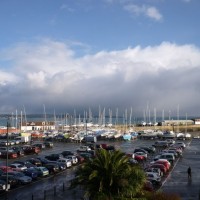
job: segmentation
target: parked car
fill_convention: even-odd
[[[38,160],[40,160],[41,164],[44,165],[50,162],[51,161],[43,157],[37,157]]]
[[[161,168],[148,168],[144,170],[147,172],[152,172],[157,173],[161,178],[163,176],[163,172],[159,169]]]
[[[160,157],[160,159],[166,159],[171,163],[173,164],[175,160],[175,157],[173,153],[163,153]]]
[[[26,160],[36,166],[42,166],[42,162],[38,159],[36,158],[30,158]]]
[[[72,166],[72,161],[69,159],[65,158],[61,158],[56,161],[59,163],[64,163],[68,169],[69,168]]]
[[[79,164],[78,163],[78,158],[76,156],[70,155],[68,156],[65,157],[65,158],[70,160],[73,165]]]
[[[6,184],[6,181],[2,180],[0,180],[0,191],[7,190],[5,189],[10,189],[10,184]]]
[[[151,164],[162,164],[166,167],[167,171],[169,171],[171,166],[170,162],[168,160],[164,159],[159,159],[159,160],[151,162]]]
[[[10,175],[17,180],[19,180],[17,181],[21,184],[27,184],[32,182],[32,178],[23,174],[22,172],[18,172],[14,171],[12,172],[8,172],[8,175]],[[2,174],[5,175],[7,175],[7,173]]]
[[[27,169],[22,172],[25,174],[25,175],[30,177],[34,180],[38,178],[38,171],[34,168],[27,168]]]
[[[55,164],[57,164],[59,166],[59,170],[62,171],[67,169],[67,168],[66,164],[61,162],[55,161],[49,161],[48,164],[52,164],[50,163]]]
[[[43,167],[34,167],[34,169],[38,172],[38,176],[41,177],[48,176],[49,174],[49,170],[47,168],[42,166]]]
[[[0,154],[0,158],[6,159],[8,155],[8,159],[14,159],[18,157],[17,153],[15,151],[11,150],[7,151],[9,152],[5,151],[1,151]]]
[[[46,156],[45,157],[45,158],[51,161],[57,161],[59,158],[63,158],[63,155],[61,154],[51,154]]]
[[[145,150],[140,148],[136,148],[136,150],[135,148],[133,153],[142,152],[146,154],[147,154],[149,153]]]
[[[77,152],[86,152],[91,151],[91,148],[88,146],[80,146],[77,150]]]
[[[34,165],[28,161],[17,161],[19,160],[15,161],[12,163],[17,163],[22,165],[28,168],[33,167],[35,167],[35,165]]]
[[[50,174],[54,174],[59,172],[60,170],[58,164],[54,163],[47,163],[49,164],[45,164],[44,167],[46,167],[48,169]]]
[[[23,148],[25,154],[39,154],[41,151],[39,147],[35,147],[30,145],[24,145]]]
[[[44,144],[46,148],[53,148],[54,144],[52,143],[54,142],[46,141],[42,144]]]
[[[14,163],[10,164],[9,168],[10,166],[13,170],[14,171],[22,172],[23,171],[26,169],[27,169],[27,167],[21,164],[17,163]]]
[[[0,178],[0,180],[2,180],[6,182],[8,179],[8,184],[9,184],[11,189],[16,187],[16,185],[17,187],[19,183],[17,182],[19,181],[14,178],[13,177],[13,176],[8,175],[8,176],[4,174],[5,175],[1,175]]]
[[[164,174],[168,173],[167,172],[167,171],[166,167],[162,164],[161,164],[156,163],[152,164],[148,167],[153,168],[159,168],[163,173]]]
[[[74,153],[73,152],[69,150],[66,150],[61,153],[63,156],[64,157],[74,155]]]
[[[2,165],[1,167],[0,165],[0,170],[3,172],[8,172],[6,171],[10,172],[8,171],[13,171],[13,169],[11,167]]]
[[[154,191],[154,188],[152,182],[147,180],[144,184],[143,188],[145,191],[149,191],[150,192]]]
[[[36,143],[31,145],[34,147],[37,147],[41,149],[42,150],[43,148],[44,150],[46,146],[42,143]]]
[[[142,152],[136,152],[135,151],[134,156],[143,156],[144,158],[144,160],[146,160],[148,156],[147,155],[146,153]],[[136,158],[136,160],[137,160],[137,159]]]
[[[12,148],[14,152],[16,152],[18,156],[24,156],[24,151],[21,147],[17,146],[12,146],[14,147],[10,147]]]
[[[157,173],[151,172],[146,172],[147,178],[147,180],[152,182],[153,185],[159,185],[160,187],[161,183],[162,185],[161,178]]]
[[[149,153],[155,153],[156,152],[156,148],[154,147],[140,147],[140,149],[143,149]]]

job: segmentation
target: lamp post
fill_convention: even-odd
[[[9,130],[10,124],[9,123],[9,119],[8,117],[7,124],[7,131],[6,136],[7,140],[6,151],[6,168],[7,166],[6,173],[6,199],[7,199],[8,185],[8,150],[9,136]]]

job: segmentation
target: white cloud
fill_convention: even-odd
[[[155,20],[158,21],[162,20],[162,15],[156,7],[144,5],[140,6],[133,4],[128,4],[130,5],[126,5],[125,4],[124,9],[128,11],[132,14],[138,16],[143,15]]]
[[[46,106],[53,107],[61,111],[65,109],[80,107],[96,106],[104,104],[108,106],[126,107],[133,106],[139,113],[148,100],[156,109],[170,108],[180,103],[180,106],[195,112],[199,106],[200,91],[199,86],[200,82],[198,74],[200,73],[200,49],[192,45],[180,45],[164,42],[157,46],[149,46],[145,48],[141,48],[140,46],[132,47],[119,51],[102,51],[92,55],[85,55],[81,57],[75,57],[75,52],[67,44],[56,41],[46,40],[34,45],[30,44],[19,44],[12,48],[5,51],[3,55],[0,55],[1,59],[5,58],[9,61],[12,68],[8,68],[1,73],[1,77],[0,92],[7,91],[6,95],[0,97],[1,105],[0,112],[4,112],[10,106],[12,110],[14,106],[29,105],[28,111],[36,112],[45,103]],[[13,112],[13,110],[8,111]]]

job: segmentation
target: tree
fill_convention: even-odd
[[[138,166],[133,166],[128,163],[128,158],[120,150],[114,151],[107,151],[103,149],[97,151],[96,157],[92,160],[87,161],[85,164],[79,167],[75,174],[75,178],[72,182],[71,187],[73,188],[79,185],[83,186],[85,193],[90,199],[101,200],[110,200],[126,198],[130,199],[134,197],[142,188],[146,179],[145,174],[142,169]]]

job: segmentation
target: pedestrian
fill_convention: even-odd
[[[192,171],[191,173],[191,167],[189,166],[187,170],[188,175],[188,179],[191,179],[192,177],[192,173],[191,175]]]

